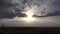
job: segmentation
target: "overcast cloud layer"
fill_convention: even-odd
[[[23,13],[27,6],[28,7],[33,8],[35,6],[34,10],[36,11],[33,11],[35,15],[37,15],[41,16],[41,14],[44,15],[48,16],[47,15],[49,16],[60,15],[60,6],[59,8],[60,4],[60,0],[0,0],[0,18],[13,18],[17,16],[19,16],[26,15],[21,13],[22,11]]]

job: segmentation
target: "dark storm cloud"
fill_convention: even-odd
[[[59,8],[60,4],[60,0],[54,0],[52,3],[51,7],[53,8],[54,12],[49,13],[46,15],[51,16],[60,16],[60,6]]]
[[[51,4],[54,6],[52,6],[55,10],[59,10],[60,12],[60,6],[59,8],[60,4],[60,0],[56,0]]]
[[[10,7],[13,5],[9,2],[11,1],[4,0],[0,0],[0,18],[11,18],[15,16],[13,13],[8,13],[9,6]]]
[[[60,16],[60,11],[55,11],[51,13],[49,13],[45,16]]]
[[[20,4],[16,3],[14,4],[10,2],[13,0],[0,0],[0,18],[12,18],[18,16],[22,16],[24,14],[20,14],[22,13],[18,11],[22,11],[18,8],[15,7],[18,7],[16,6]],[[14,12],[19,12],[17,13]],[[18,14],[18,15],[17,16],[17,14]]]
[[[40,11],[36,11],[39,12],[37,13],[38,16],[38,13],[41,13],[41,14],[47,14],[45,15],[47,17],[47,16],[60,16],[60,7],[59,7],[60,6],[60,0],[44,0],[43,4],[41,4],[41,6],[40,6],[41,8],[39,9]],[[42,9],[43,8],[43,9]],[[43,15],[42,16],[43,16]]]

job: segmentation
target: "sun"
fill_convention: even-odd
[[[33,16],[32,18],[33,14],[32,13],[28,11],[28,12],[25,13],[27,16],[25,20],[26,21],[30,21],[28,22],[33,21]]]
[[[25,11],[21,13],[25,13],[27,15],[24,19],[23,17],[23,21],[30,22],[32,22],[36,20],[33,16],[34,14],[34,10],[35,12],[34,8],[36,7],[31,7],[27,6],[24,10]]]
[[[34,13],[33,14],[33,9],[30,9],[25,12],[25,13],[27,16],[27,18],[32,18],[32,17]]]
[[[27,18],[32,18],[33,15],[32,12],[28,12],[24,13],[27,15]]]
[[[24,13],[28,16],[27,17],[23,19],[23,20],[27,22],[31,22],[35,20],[35,18],[33,18],[33,10],[31,9],[28,10]]]

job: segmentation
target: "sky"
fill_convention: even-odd
[[[49,14],[53,15],[57,15],[56,14],[60,15],[60,14],[57,13],[60,13],[60,6],[59,8],[60,4],[60,0],[0,0],[0,18],[13,18],[20,15],[20,16],[24,15],[22,16],[26,15],[21,13],[25,11],[27,7],[31,8],[35,7],[34,10],[36,11],[33,11],[35,15],[39,15],[40,17],[42,11],[42,15],[51,15]]]
[[[6,22],[8,20],[9,21],[11,20],[14,21],[14,19],[18,19],[19,17],[25,17],[26,16],[26,14],[29,14],[24,12],[30,11],[32,15],[33,14],[33,15],[37,15],[37,16],[46,16],[49,21],[46,21],[47,24],[49,24],[49,22],[53,22],[54,25],[54,22],[56,23],[56,22],[58,22],[58,25],[60,21],[59,20],[60,18],[56,16],[60,16],[60,0],[0,0],[0,23],[2,23],[3,22],[4,23],[5,22],[6,23]],[[44,17],[44,19],[43,18],[41,18],[43,20],[47,19]],[[39,24],[39,23],[35,23],[35,25]],[[22,22],[21,24],[25,25]],[[54,20],[54,21],[50,21],[50,20]],[[12,23],[13,26],[14,22]],[[47,17],[48,15],[49,17]],[[51,16],[53,16],[52,18]],[[6,19],[6,21],[4,21]],[[16,20],[15,22],[17,22]],[[18,21],[18,23],[20,22]],[[8,25],[9,23],[7,23]],[[16,17],[18,17],[16,18]],[[55,21],[55,20],[57,20]],[[55,16],[55,17],[54,17]],[[53,17],[54,17],[54,18]],[[39,18],[40,19],[40,18]],[[51,19],[50,19],[51,18]],[[39,22],[39,21],[38,21]],[[47,22],[48,22],[48,23]],[[15,23],[16,24],[16,23]],[[40,24],[41,24],[41,23]],[[26,24],[25,24],[26,25]],[[45,24],[46,25],[46,24]],[[56,24],[55,25],[56,25]]]

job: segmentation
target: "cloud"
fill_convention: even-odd
[[[25,10],[27,6],[31,8],[32,5],[32,9],[33,7],[35,11],[33,11],[35,15],[40,15],[38,16],[45,15],[50,15],[48,16],[53,15],[60,15],[60,6],[59,8],[60,4],[60,0],[0,0],[0,18],[13,18],[17,16],[21,16],[19,17],[24,16],[26,15],[21,13],[22,12],[24,12],[24,8]],[[35,9],[34,6],[37,6]]]
[[[15,16],[12,12],[11,15],[9,12],[8,14],[9,7],[13,6],[11,5],[13,4],[9,3],[11,1],[4,0],[0,0],[0,18],[11,18]]]
[[[59,7],[58,6],[59,6],[59,0],[32,0],[30,3],[29,1],[26,2],[27,5],[26,6],[29,6],[28,8],[34,8],[35,11],[33,11],[35,15],[38,15],[38,16],[44,16],[44,15],[47,16],[48,15],[48,16],[60,15],[60,14],[57,14],[60,13]],[[37,6],[36,8],[33,7]],[[25,7],[25,10],[27,7]],[[56,11],[57,13],[55,13]],[[57,3],[57,4],[56,3]],[[56,4],[56,5],[55,5]]]
[[[17,16],[23,16],[24,14],[21,13],[22,10],[20,10],[21,7],[20,7],[19,3],[17,3],[16,2],[14,3],[12,0],[0,0],[0,18],[13,18]],[[15,1],[17,1],[15,0]],[[12,3],[13,2],[13,3]]]

